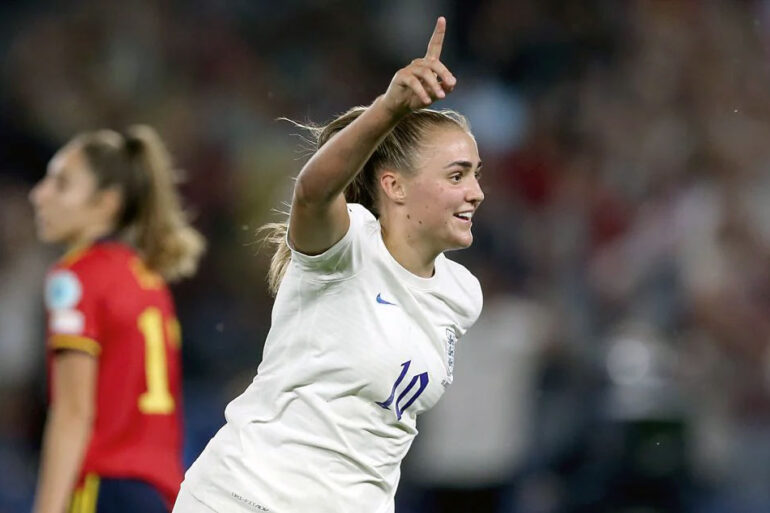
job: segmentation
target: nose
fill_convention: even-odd
[[[36,208],[38,208],[44,199],[46,189],[45,184],[46,180],[42,179],[30,190],[29,195],[29,200],[32,205]]]
[[[468,189],[466,199],[471,203],[477,206],[484,200],[485,196],[482,189],[478,179],[474,177],[471,182]]]

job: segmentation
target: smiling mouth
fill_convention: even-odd
[[[465,222],[471,223],[472,215],[473,217],[473,212],[463,212],[461,213],[457,213],[453,216]]]

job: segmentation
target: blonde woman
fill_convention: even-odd
[[[386,92],[367,108],[355,108],[314,132],[318,148],[297,177],[288,224],[269,227],[278,246],[269,276],[276,297],[263,360],[251,385],[225,409],[226,422],[187,473],[174,510],[178,513],[205,512],[392,512],[401,463],[417,431],[416,416],[434,405],[452,381],[455,344],[481,313],[482,296],[478,281],[463,267],[444,256],[445,251],[470,246],[472,217],[484,197],[478,182],[481,164],[476,144],[462,115],[426,108],[453,91],[457,80],[440,60],[446,20],[439,17],[426,55],[397,72]]]

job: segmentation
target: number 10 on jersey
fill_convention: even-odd
[[[429,377],[427,372],[423,372],[412,377],[409,383],[396,398],[396,394],[411,365],[411,360],[402,363],[401,373],[393,384],[390,396],[384,401],[375,403],[385,409],[390,409],[390,405],[394,405],[397,420],[401,420],[403,412],[413,404],[425,389],[429,381]],[[410,397],[406,397],[413,388],[419,380],[418,389]]]

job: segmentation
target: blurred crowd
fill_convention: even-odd
[[[199,277],[175,288],[183,330],[188,464],[223,422],[223,406],[244,388],[256,371],[272,308],[264,281],[269,255],[262,251],[254,231],[265,222],[279,220],[306,153],[294,127],[278,117],[321,122],[353,105],[369,103],[385,89],[394,71],[422,52],[437,14],[448,18],[448,39],[442,59],[459,79],[456,91],[444,104],[469,117],[484,161],[485,202],[474,220],[474,247],[451,255],[481,278],[486,306],[478,325],[458,346],[455,382],[437,408],[420,418],[421,433],[407,459],[398,500],[402,512],[458,511],[539,513],[616,512],[754,513],[770,511],[770,50],[770,1],[764,0],[701,1],[681,0],[580,1],[496,0],[220,2],[216,0],[109,2],[4,1],[0,14],[0,513],[27,512],[31,502],[45,406],[43,275],[57,253],[36,243],[26,194],[56,148],[80,130],[145,122],[157,127],[187,175],[183,191],[196,225],[208,236],[210,248]]]

